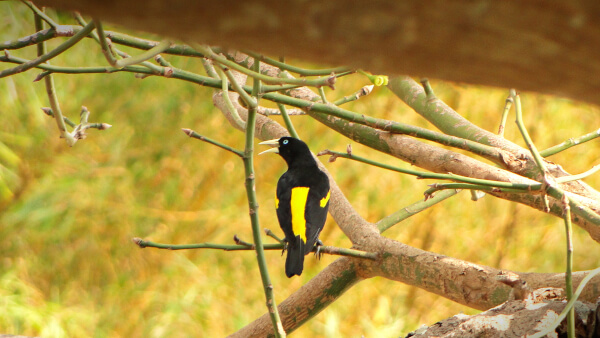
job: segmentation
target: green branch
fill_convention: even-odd
[[[564,183],[583,179],[595,173],[599,170],[600,170],[600,165],[596,165],[587,171],[583,173],[576,175],[565,176],[561,177],[555,178],[556,183]]]
[[[35,67],[40,64],[45,62],[57,56],[74,45],[79,41],[89,34],[94,28],[94,23],[90,23],[76,34],[51,51],[40,56],[32,60],[22,64],[16,67],[7,69],[0,72],[0,78],[1,78],[19,73]]]
[[[544,150],[540,151],[540,156],[546,157],[550,156],[565,150],[577,145],[587,142],[596,138],[600,136],[600,129],[592,132],[576,138],[571,138],[565,141],[560,144],[556,145]]]
[[[56,29],[59,25],[45,13],[31,2],[32,1],[22,1],[24,0],[20,1],[23,3],[27,6],[33,11],[36,16],[38,16],[48,24],[51,28]],[[41,30],[36,28],[38,31]]]
[[[64,138],[69,146],[73,146],[77,140],[66,130],[65,119],[61,111],[52,75],[48,73],[44,80],[47,94],[49,99],[49,102],[56,115],[55,120],[59,131],[60,137]],[[48,55],[45,42],[40,42],[37,46],[37,60],[44,60],[44,55]],[[42,30],[43,28],[42,16],[37,12],[44,13],[38,10],[39,11],[34,11],[34,21],[36,30]],[[21,65],[14,68],[25,67],[26,63]],[[40,63],[48,62],[49,58]],[[34,62],[32,61],[31,65],[35,66]],[[34,7],[33,4],[30,5]]]
[[[213,69],[221,80],[222,82],[221,90],[223,99],[227,108],[228,112],[232,119],[235,123],[240,129],[245,129],[245,122],[241,118],[237,110],[233,104],[229,96],[229,86],[228,77],[220,65],[213,68]],[[233,77],[232,86],[239,86]]]
[[[280,103],[277,103],[278,107],[280,111],[287,129],[290,135],[295,138],[300,139],[294,127],[286,109],[284,105]]]
[[[435,196],[424,201],[422,200],[414,203],[382,219],[376,223],[376,225],[381,233],[398,223],[420,212],[455,195],[460,191],[457,190],[447,190],[435,195]]]
[[[183,250],[206,249],[211,249],[227,251],[246,251],[255,250],[255,245],[251,244],[233,244],[229,245],[225,244],[206,243],[184,244],[168,244],[153,242],[136,237],[131,240],[141,248],[153,248],[169,250]],[[351,249],[328,246],[319,246],[319,253],[364,259],[373,260],[378,259],[378,254],[373,252],[369,252]],[[278,243],[274,244],[263,244],[263,250],[283,250],[285,245],[284,243]],[[311,252],[316,252],[317,248],[315,246]]]
[[[547,177],[547,169],[545,165],[544,160],[539,153],[528,132],[523,121],[522,116],[522,111],[521,106],[520,97],[517,92],[513,89],[510,90],[510,95],[514,100],[516,116],[516,123],[521,134],[534,159],[543,183],[544,187],[550,184]],[[544,211],[548,213],[550,209],[549,202],[544,191],[543,197],[544,207]]]
[[[262,74],[259,70],[251,70],[232,61],[223,56],[214,53],[210,47],[202,46],[204,47],[197,47],[201,53],[203,53],[206,57],[227,67],[269,84],[275,85],[292,84],[290,85],[311,86],[318,87],[325,86],[330,86],[333,90],[336,79],[335,73],[325,78],[313,79],[309,79],[303,78],[299,79],[293,78],[277,78]]]
[[[274,295],[273,286],[269,275],[268,268],[263,248],[263,245],[258,216],[258,203],[256,195],[254,163],[254,140],[257,109],[261,84],[259,79],[254,78],[252,89],[252,100],[246,102],[249,107],[246,120],[245,143],[245,149],[243,158],[245,171],[245,185],[249,207],[249,211],[256,254],[266,300],[266,306],[272,322],[275,337],[286,337],[286,333],[282,325]],[[254,60],[253,68],[256,73],[260,68],[260,61]]]
[[[183,128],[182,129],[183,132],[190,137],[209,143],[215,145],[236,155],[242,158],[244,157],[244,153],[241,151],[212,139],[199,134],[191,129]]]
[[[353,160],[381,168],[398,172],[415,176],[421,179],[442,179],[479,185],[489,187],[513,189],[524,191],[528,191],[540,189],[541,183],[528,184],[524,183],[514,183],[473,178],[454,174],[444,174],[425,172],[402,168],[397,167],[378,162],[352,154],[328,150],[324,150],[317,155],[331,155],[332,157],[331,161],[335,161],[335,159],[339,157]],[[480,190],[480,187],[476,188]]]
[[[247,54],[260,61],[290,72],[298,74],[302,76],[322,76],[329,75],[333,73],[337,74],[350,71],[352,70],[348,67],[339,67],[335,68],[314,70],[312,69],[306,69],[290,65],[251,51],[243,51],[243,53]]]
[[[352,95],[346,96],[333,102],[334,105],[337,106],[353,101],[357,100],[362,97],[368,95],[372,92],[375,85],[366,85]]]
[[[568,301],[573,298],[573,283],[572,279],[573,263],[573,254],[572,231],[571,217],[569,201],[568,197],[565,195],[562,201],[564,210],[564,218],[566,237],[566,249],[567,257],[565,279],[565,289]],[[569,338],[575,338],[575,308],[570,309],[567,319],[567,330]]]
[[[514,101],[511,95],[509,94],[510,95],[506,98],[505,105],[501,119],[501,122],[499,127],[498,134],[499,136],[504,137],[504,132],[508,115],[509,112],[513,102]]]

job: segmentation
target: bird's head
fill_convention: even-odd
[[[303,141],[292,137],[282,137],[280,138],[261,142],[258,144],[271,146],[274,147],[258,154],[260,155],[267,153],[277,153],[287,162],[288,166],[296,164],[316,164],[308,147]]]

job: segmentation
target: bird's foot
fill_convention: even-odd
[[[284,246],[283,247],[281,254],[282,257],[283,255],[287,249],[288,247],[288,243],[289,243],[286,237],[285,239],[284,237],[283,242]]]
[[[322,241],[319,239],[318,238],[315,244],[316,248],[315,257],[319,260],[321,259],[322,253],[320,251],[321,246],[323,246],[324,245]]]

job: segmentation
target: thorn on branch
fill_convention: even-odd
[[[325,149],[317,154],[317,156],[331,155],[331,156],[328,160],[329,163],[334,163],[339,156],[339,155],[336,154],[332,152],[328,149]]]
[[[325,84],[333,90],[335,90],[335,86],[336,80],[337,79],[334,72],[332,72],[326,81]]]
[[[186,128],[182,128],[182,130],[187,136],[192,137],[194,132],[193,131],[193,130]]]
[[[531,287],[530,287],[525,280],[521,279],[519,275],[513,272],[501,271],[496,278],[499,282],[504,284],[512,288],[512,292],[515,300],[524,300],[530,297],[533,291]]]
[[[145,248],[146,246],[144,242],[141,238],[137,237],[133,237],[135,238],[132,238],[132,242],[139,246],[141,248]]]
[[[241,245],[246,246],[252,249],[255,249],[255,245],[251,243],[246,242],[240,239],[236,233],[233,238],[234,242],[238,245]]]
[[[37,82],[41,80],[52,73],[51,71],[44,71],[37,75],[33,82]]]

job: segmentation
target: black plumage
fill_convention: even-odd
[[[303,141],[289,137],[283,137],[279,139],[260,143],[278,146],[265,152],[277,152],[286,162],[289,168],[280,178],[277,185],[276,198],[276,210],[279,223],[284,233],[287,244],[287,255],[285,269],[287,276],[300,275],[303,270],[304,256],[310,252],[316,244],[321,245],[318,238],[326,220],[329,203],[330,191],[329,181],[327,175],[319,169],[308,147]]]

